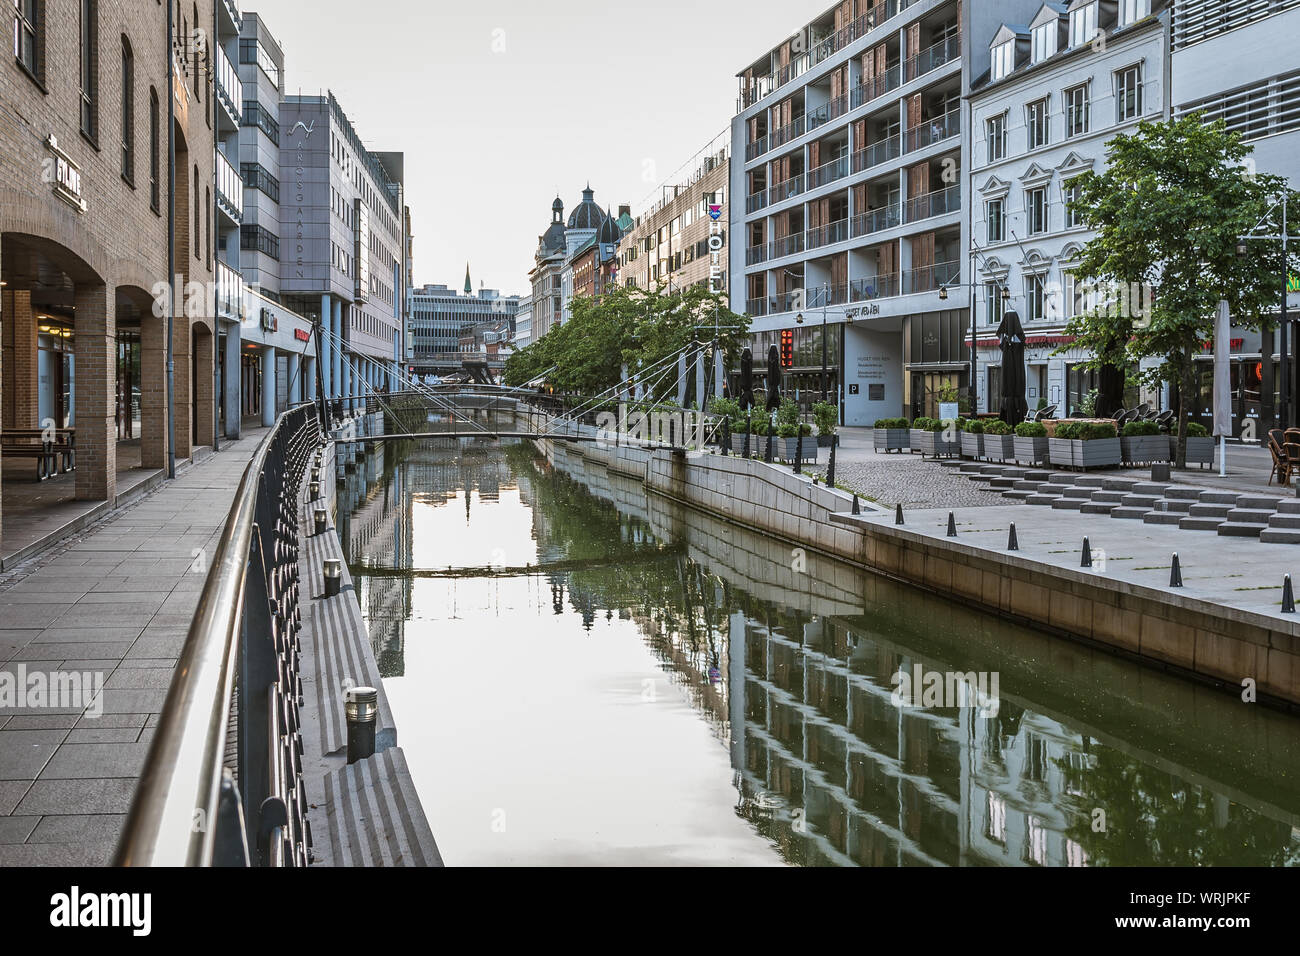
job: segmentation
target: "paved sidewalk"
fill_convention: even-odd
[[[76,541],[0,577],[0,866],[43,865],[103,865],[110,861],[181,648],[240,477],[266,429],[252,429],[144,499],[111,516]],[[58,699],[34,697],[35,682],[60,675],[86,677]],[[85,697],[72,692],[88,687]]]

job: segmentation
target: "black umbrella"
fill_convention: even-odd
[[[997,331],[1000,344],[1002,360],[1001,385],[1001,419],[1008,424],[1014,426],[1024,421],[1027,413],[1026,390],[1026,375],[1024,358],[1025,344],[1025,334],[1017,313],[1008,309],[1004,315]]]
[[[766,385],[767,391],[766,409],[770,412],[777,410],[780,406],[781,394],[781,376],[782,378],[780,355],[778,347],[774,344],[769,347],[767,381]]]
[[[748,410],[754,405],[753,374],[753,360],[750,348],[744,348],[741,357],[741,374],[739,402],[742,410]]]

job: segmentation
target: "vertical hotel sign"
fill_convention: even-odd
[[[290,130],[290,137],[296,137],[294,148],[294,193],[296,208],[295,212],[294,261],[295,278],[304,279],[304,256],[305,244],[304,233],[305,173],[305,159],[306,143],[314,131],[315,119],[309,124],[299,119]],[[301,129],[301,136],[297,135]]]
[[[710,201],[707,206],[710,219],[708,246],[710,256],[709,289],[711,293],[721,292],[720,285],[723,275],[722,258],[723,239],[721,218],[722,212],[722,203]],[[710,195],[710,200],[717,198],[717,193]]]
[[[356,225],[355,246],[356,276],[355,299],[360,302],[366,301],[370,277],[369,266],[369,246],[370,242],[369,211],[364,199],[358,198],[355,201],[355,213],[354,220]]]

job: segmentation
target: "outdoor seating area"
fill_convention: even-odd
[[[1272,473],[1269,479],[1270,485],[1275,478],[1280,486],[1290,486],[1292,477],[1300,473],[1300,428],[1293,427],[1284,430],[1279,428],[1270,429],[1267,438],[1267,444],[1272,460]]]
[[[35,480],[40,481],[75,469],[75,428],[23,429],[11,429],[0,430],[0,459],[18,458],[33,460],[35,464]]]

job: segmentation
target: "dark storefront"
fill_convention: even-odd
[[[908,374],[908,408],[911,417],[938,417],[940,397],[948,389],[956,389],[959,403],[964,414],[970,410],[970,350],[967,343],[970,321],[969,310],[946,310],[905,317],[904,325],[905,362]]]

